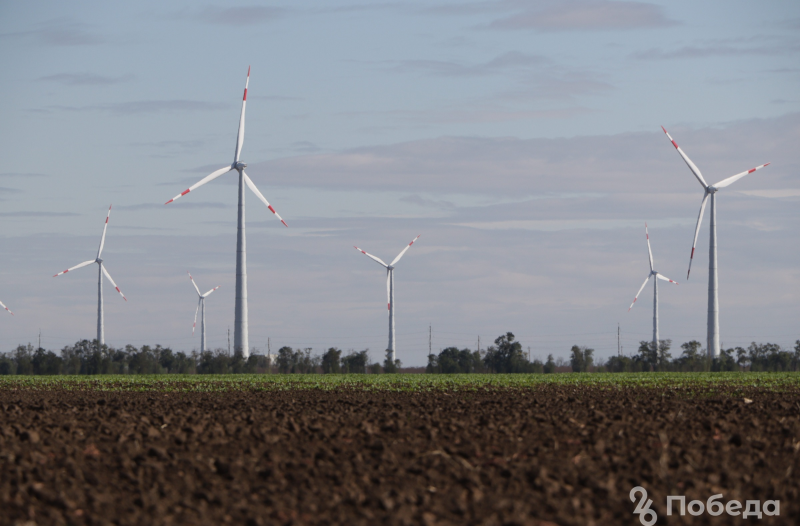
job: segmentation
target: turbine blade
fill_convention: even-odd
[[[687,281],[689,278],[690,272],[697,240],[705,208],[708,200],[709,193],[707,190],[702,201],[699,213],[695,231],[690,259],[689,267],[687,273]]]
[[[235,153],[234,164],[238,162],[244,138],[245,126],[245,117],[246,103],[247,91],[249,83],[250,67],[248,65],[248,70],[245,88],[244,91],[242,107],[239,126],[237,136],[237,140]]]
[[[60,272],[52,277],[55,277],[64,274],[68,272],[91,264],[96,262],[96,260],[89,260],[91,261],[86,261],[61,272]]]
[[[686,163],[695,176],[704,188],[708,188],[708,184],[705,181],[700,171],[692,161],[688,157],[672,138],[668,133],[662,125],[662,129]]]
[[[286,223],[270,204],[257,188],[247,174],[243,172],[243,175],[245,182],[250,189],[269,209],[272,213],[276,215],[279,220],[285,225],[283,226],[289,227]]]
[[[646,235],[648,248],[650,264],[650,270],[653,271],[653,265],[654,265],[652,252],[649,239],[649,235],[648,231],[647,224],[645,224],[646,228]]]
[[[638,297],[644,288],[647,284],[652,275],[653,274],[649,275],[648,276],[640,288],[628,310],[628,312],[631,310],[638,298]]]
[[[420,234],[405,247],[398,256],[394,259],[390,265],[391,266],[398,262],[405,253],[414,243],[414,242],[422,235]]]
[[[0,303],[0,307],[4,308],[7,311],[12,315],[14,315],[15,314],[6,307],[1,301]]]
[[[662,275],[657,273],[656,276],[657,278],[674,284],[678,285],[678,283]]]
[[[122,296],[125,301],[127,301],[127,299],[116,284],[106,269],[104,265],[100,264],[101,268],[103,272],[106,277],[111,283],[115,288],[118,293]]]
[[[205,177],[198,182],[191,186],[187,189],[173,198],[166,202],[165,205],[170,203],[178,199],[184,195],[197,188],[207,183],[225,173],[233,169],[231,166],[227,166],[216,171]]]
[[[210,295],[211,293],[220,288],[220,286],[218,286],[210,290],[204,294],[203,293],[202,298],[204,298]]]
[[[192,276],[187,270],[187,274],[189,275],[190,280],[192,283],[198,294],[198,296],[201,296],[200,290],[194,281]]]
[[[354,248],[380,264],[388,269],[388,265],[379,258],[368,253],[356,246],[354,246]]]
[[[202,297],[198,298],[198,302],[195,314],[192,331],[192,337],[194,334],[196,325],[197,317],[201,302],[202,302]]]
[[[108,212],[107,217],[105,221],[103,232],[101,239],[101,242],[98,251],[97,258],[100,258],[104,245],[105,238],[109,219],[111,210],[111,206],[110,205]]]
[[[391,274],[392,270],[387,268],[387,312],[391,312],[391,295],[390,286]]]
[[[761,165],[744,172],[738,174],[725,179],[714,185],[712,185],[716,188],[722,188],[726,187],[745,176],[771,164],[770,162],[765,164]]]

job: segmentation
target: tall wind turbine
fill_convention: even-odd
[[[662,129],[704,189],[704,196],[702,200],[695,231],[687,276],[688,280],[696,244],[705,208],[710,196],[711,207],[710,212],[709,268],[708,285],[707,344],[707,352],[710,359],[718,358],[720,352],[719,319],[718,290],[717,257],[716,220],[715,195],[719,189],[726,187],[745,176],[771,164],[767,163],[727,178],[713,185],[708,185],[704,179],[700,171],[682,150],[662,126]]]
[[[205,298],[219,288],[220,286],[214,288],[203,294],[201,294],[199,289],[188,270],[187,273],[199,297],[198,304],[195,315],[193,326],[192,335],[194,335],[197,319],[198,309],[201,313],[201,327],[200,331],[201,335],[201,353],[205,352],[206,348],[205,344],[206,340],[205,323],[205,315],[204,304]]]
[[[647,224],[645,224],[650,266],[650,273],[638,291],[628,311],[631,310],[648,281],[653,277],[657,278],[653,280],[654,287],[653,310],[653,347],[657,352],[659,339],[658,324],[658,280],[660,279],[677,285],[679,284],[654,270],[653,257],[649,239]]]
[[[1,301],[0,303],[0,307],[4,308],[7,311],[13,316],[15,314],[7,308]]]
[[[109,280],[119,294],[127,301],[127,299],[113,280],[103,264],[101,257],[111,210],[110,205],[105,223],[97,255],[95,260],[86,261],[52,276],[56,277],[71,271],[94,263],[98,263],[98,304],[97,327],[97,340],[99,345],[104,345],[104,325],[103,302],[103,274]]]
[[[419,235],[407,245],[389,265],[388,265],[379,258],[368,253],[359,248],[354,246],[358,250],[380,264],[387,269],[387,302],[389,318],[389,337],[387,350],[391,352],[391,362],[395,363],[395,336],[394,313],[394,289],[393,274],[394,266],[421,235]]]
[[[244,93],[233,163],[210,174],[165,203],[169,204],[199,187],[230,171],[236,170],[239,176],[238,181],[238,216],[237,239],[235,324],[234,333],[234,349],[242,352],[246,359],[249,355],[247,292],[246,253],[245,220],[245,185],[255,194],[284,225],[288,227],[286,223],[264,197],[244,171],[247,164],[240,161],[240,154],[244,138],[246,100],[249,81],[250,67],[248,71]]]

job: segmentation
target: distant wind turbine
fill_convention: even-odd
[[[188,270],[187,273],[199,297],[198,304],[195,315],[193,326],[192,335],[194,335],[197,319],[198,309],[201,313],[201,326],[200,330],[201,338],[201,353],[205,352],[206,348],[205,344],[206,340],[205,323],[205,313],[204,304],[205,298],[219,288],[221,287],[219,285],[203,294],[201,294],[199,289]]]
[[[7,308],[1,301],[0,303],[0,307],[4,308],[7,311],[12,315],[14,315],[14,313]]]
[[[394,289],[393,274],[394,266],[421,235],[419,235],[407,245],[389,265],[388,265],[379,258],[370,254],[359,248],[354,246],[358,250],[380,264],[387,269],[387,302],[389,318],[389,337],[387,350],[391,352],[391,362],[395,363],[395,336],[394,313]]]
[[[679,284],[654,270],[654,262],[649,240],[649,235],[646,222],[645,224],[650,266],[650,273],[640,288],[629,308],[628,312],[631,310],[648,281],[655,276],[654,283],[653,316],[653,347],[657,352],[659,339],[658,318],[658,279],[660,279],[677,285]]]
[[[127,301],[127,299],[113,280],[103,264],[101,257],[111,210],[110,205],[105,223],[97,255],[95,260],[86,261],[52,276],[56,277],[76,269],[95,263],[99,265],[98,274],[98,304],[97,327],[97,340],[99,345],[104,345],[104,325],[103,302],[103,274],[109,280],[119,294]]]
[[[710,216],[709,267],[708,288],[707,341],[707,352],[710,359],[717,358],[720,354],[719,317],[718,290],[717,259],[716,221],[715,194],[720,189],[726,187],[745,176],[771,164],[767,163],[727,178],[713,185],[708,185],[704,179],[700,171],[682,150],[662,126],[662,129],[685,162],[705,190],[700,209],[695,231],[687,276],[688,280],[698,235],[707,202],[710,196],[711,205]]]
[[[235,320],[234,337],[234,349],[242,352],[246,359],[249,355],[247,288],[246,257],[245,215],[245,185],[277,216],[284,225],[288,227],[286,223],[264,197],[244,171],[247,165],[239,160],[244,137],[246,100],[249,81],[250,67],[248,71],[244,93],[236,144],[234,160],[232,164],[215,171],[165,203],[169,204],[199,187],[228,172],[234,170],[238,171],[239,176],[238,189],[238,216],[237,239],[236,282]]]

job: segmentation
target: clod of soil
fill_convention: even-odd
[[[267,392],[163,393],[0,390],[0,524],[37,525],[246,524],[568,525],[639,524],[628,492],[635,486],[645,486],[661,524],[741,524],[741,516],[666,516],[666,495],[686,495],[688,501],[722,493],[725,500],[781,500],[780,517],[764,517],[760,524],[796,524],[800,513],[800,392],[747,391],[748,403],[738,393],[706,395],[672,389],[596,388],[547,385],[538,388],[419,393],[299,390]]]

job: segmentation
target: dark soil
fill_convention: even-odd
[[[661,524],[741,524],[741,516],[666,516],[666,495],[687,495],[687,501],[723,494],[723,500],[780,500],[780,517],[766,517],[758,523],[796,525],[800,516],[800,393],[751,390],[743,396],[631,388],[608,390],[551,385],[529,390],[499,389],[489,391],[410,393],[300,390],[277,392],[174,393],[35,391],[0,391],[0,523],[24,525],[95,524],[439,524],[639,525],[629,493],[634,486],[645,486]]]

